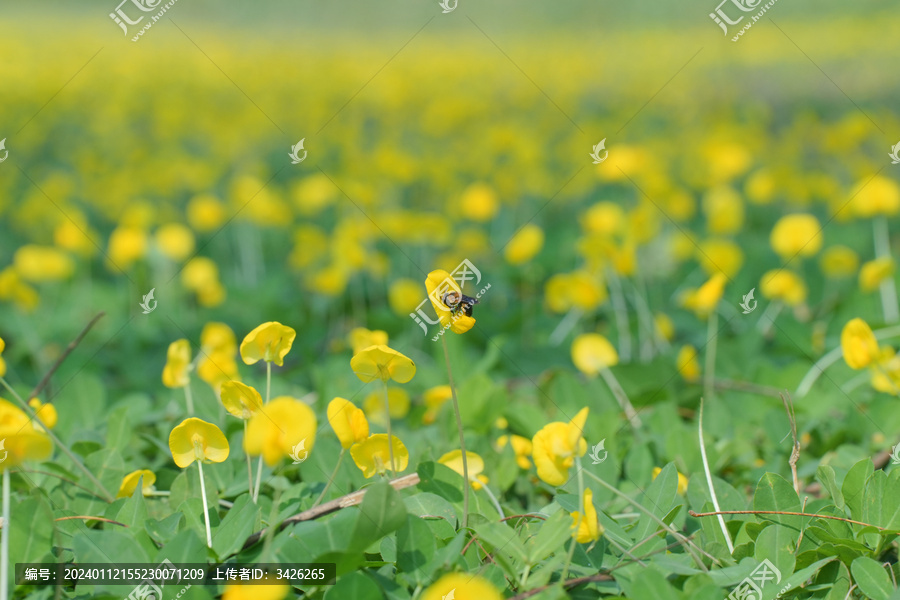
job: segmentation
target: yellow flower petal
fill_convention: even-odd
[[[367,348],[354,355],[351,361],[351,368],[358,378],[364,382],[370,382],[378,379],[385,381],[392,379],[399,383],[405,383],[411,380],[416,371],[415,363],[403,354],[385,345],[375,345]]]
[[[144,469],[131,472],[124,477],[117,494],[116,498],[131,497],[136,489],[139,481],[142,481],[142,492],[145,496],[152,487],[156,480],[156,476],[152,471]]]
[[[162,374],[162,381],[165,386],[171,388],[179,388],[187,386],[190,381],[189,375],[191,359],[191,353],[189,341],[186,339],[179,339],[169,345],[167,353],[167,361]]]
[[[358,468],[362,471],[365,478],[370,478],[377,474],[391,469],[390,458],[390,450],[388,446],[388,434],[372,434],[365,441],[354,444],[350,449],[351,456]],[[400,439],[392,434],[391,441],[396,469],[396,473],[407,469],[409,456],[408,451]]]
[[[443,600],[451,598],[455,600],[503,600],[503,595],[493,584],[480,576],[467,573],[451,573],[443,576],[425,590],[420,600]]]
[[[283,366],[283,360],[291,348],[296,335],[295,330],[278,322],[266,322],[257,327],[245,336],[240,346],[240,354],[245,364],[251,365],[261,360],[274,363],[279,366]]]
[[[305,403],[287,396],[281,396],[272,400],[248,421],[247,435],[244,441],[244,448],[250,456],[262,455],[267,465],[272,466],[291,454],[294,448],[303,441],[305,451],[312,452],[315,443],[317,423],[314,411]]]
[[[234,381],[226,381],[221,386],[220,396],[223,404],[230,414],[245,420],[249,419],[260,410],[262,409],[263,401],[259,392],[252,387],[243,383]]]
[[[576,367],[585,374],[594,375],[605,369],[618,364],[618,355],[616,350],[606,338],[598,334],[581,334],[573,341],[571,352],[573,361]]]
[[[328,421],[338,438],[343,448],[348,449],[354,444],[366,440],[369,435],[369,425],[364,412],[349,401],[343,398],[336,397],[328,404],[327,415]]]
[[[855,318],[846,323],[841,334],[841,347],[844,359],[851,368],[857,370],[871,365],[880,355],[877,339],[869,326],[863,319]]]
[[[198,459],[204,462],[222,462],[229,456],[229,444],[221,430],[215,425],[194,417],[186,419],[172,430],[169,437],[169,447],[175,462],[180,468],[185,468]]]

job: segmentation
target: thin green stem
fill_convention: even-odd
[[[190,382],[184,387],[185,392],[186,405],[189,416],[193,416],[195,414]]]
[[[718,325],[718,314],[714,309],[708,317],[708,326],[707,341],[705,357],[704,384],[704,397],[711,401],[714,397],[715,383],[715,367],[717,347]]]
[[[566,561],[563,568],[561,580],[566,580],[571,562],[573,558],[575,549],[577,545],[577,537],[584,515],[584,482],[580,458],[577,454],[575,457],[575,467],[577,471],[579,509],[578,514],[573,527],[574,531],[571,542]]]
[[[114,498],[97,478],[86,467],[64,443],[50,430],[45,428],[45,432],[51,439],[59,449],[63,451],[77,467],[83,471],[88,478],[97,488],[102,494],[108,503],[114,502]],[[20,404],[31,419],[40,422],[40,420],[31,408],[8,383],[3,377],[0,377],[0,382]]]
[[[468,520],[470,486],[463,428],[452,370],[445,336],[441,336],[442,344],[448,375],[448,379],[451,390],[452,399],[459,438],[463,470],[464,488],[464,502],[463,509],[462,528],[466,528]]]
[[[387,427],[388,443],[390,463],[390,468],[393,474],[396,475],[396,465],[394,457],[392,438],[390,407],[388,390],[386,380],[381,378],[385,405],[385,416]]]
[[[600,374],[623,410],[630,424],[636,429],[642,427],[642,422],[629,399],[625,391],[609,368],[604,367],[600,370]]]
[[[256,503],[256,499],[253,492],[253,484],[252,465],[252,461],[250,455],[245,450],[245,455],[246,459],[248,475],[248,490],[254,503]],[[246,444],[248,428],[248,420],[244,418],[243,422],[244,430],[244,439]]]
[[[0,544],[0,600],[8,600],[9,576],[9,532],[11,528],[10,521],[10,478],[8,469],[3,469],[2,476],[2,509],[3,523]]]
[[[252,496],[253,502],[257,504],[260,491],[263,466],[263,455],[260,454],[257,467],[257,476],[255,486],[253,489]],[[270,399],[271,391],[271,377],[272,363],[267,360],[267,370],[266,393],[265,405],[267,405]]]
[[[199,468],[201,492],[203,507],[203,512],[205,521],[207,544],[210,549],[212,545],[211,536],[211,532],[207,502],[207,496],[202,461],[198,460],[197,463]]]
[[[505,518],[505,514],[497,498],[486,484],[482,484],[481,489],[485,491],[501,518]]]
[[[895,278],[891,275],[883,280],[880,285],[880,293],[882,302],[884,319],[887,324],[892,324],[900,320],[900,312],[898,312],[898,297]],[[877,258],[891,258],[891,253],[888,223],[885,216],[878,216],[873,221],[875,250]]]
[[[346,449],[342,448],[336,465],[325,487],[318,498],[314,503],[311,508],[315,508],[317,506],[322,502],[334,480],[339,470],[342,463],[343,458],[345,454],[345,450]]]

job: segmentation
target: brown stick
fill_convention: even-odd
[[[27,402],[34,398],[45,388],[53,374],[77,346],[99,319],[105,316],[105,312],[101,311],[87,324],[81,332],[66,348],[54,364],[28,396]]]
[[[94,516],[68,516],[66,517],[56,518],[55,521],[75,520],[75,519],[84,520],[94,520],[98,521],[117,525],[128,528],[129,526],[123,523],[102,517]]]
[[[865,526],[870,526],[880,530],[886,530],[888,529],[864,522],[828,515],[809,513],[785,511],[724,511],[701,513],[697,513],[690,509],[688,512],[692,517],[706,517],[706,516],[747,514],[760,515],[778,515],[803,516],[835,520]]]
[[[287,518],[278,525],[278,532],[292,524],[315,519],[337,511],[344,508],[360,504],[367,490],[363,489],[322,504]],[[418,474],[414,473],[390,481],[390,485],[397,490],[403,489],[417,485],[420,481]],[[246,549],[259,541],[266,533],[268,529],[264,529],[251,535],[245,542],[242,549]]]

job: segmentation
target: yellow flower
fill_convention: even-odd
[[[865,292],[871,291],[878,288],[883,281],[893,275],[895,268],[895,264],[892,258],[888,257],[881,257],[863,264],[859,274],[859,285],[861,290]]]
[[[880,354],[877,339],[868,324],[862,318],[854,318],[846,323],[842,330],[841,337],[841,348],[844,359],[851,368],[857,370],[867,367],[879,358]]]
[[[213,350],[208,352],[204,351],[204,355],[200,359],[197,368],[197,373],[199,378],[208,384],[218,393],[223,383],[227,381],[240,381],[240,378],[234,352],[230,352],[218,350]]]
[[[812,214],[793,214],[782,217],[773,227],[770,237],[770,242],[773,249],[783,260],[787,261],[797,256],[806,257],[814,255],[819,252],[823,244],[822,228],[819,222]]]
[[[728,187],[720,187],[709,191],[703,198],[703,211],[707,220],[707,227],[711,234],[730,234],[738,232],[743,227],[744,213],[743,202],[737,192]]]
[[[389,416],[393,419],[400,419],[404,417],[408,414],[410,406],[410,398],[408,394],[404,389],[397,387],[389,387],[388,393]],[[379,390],[368,395],[363,402],[363,409],[370,420],[378,424],[383,425],[387,423],[387,419],[384,413],[385,409],[384,404],[384,395],[383,390]]]
[[[448,400],[452,399],[452,391],[449,385],[439,385],[426,390],[423,396],[423,400],[426,407],[426,411],[423,415],[423,423],[430,424],[434,422],[441,407]]]
[[[680,349],[676,359],[677,370],[682,377],[688,381],[696,381],[700,375],[700,366],[696,349],[690,345],[685,345]]]
[[[363,476],[368,479],[378,474],[390,469],[390,450],[388,446],[388,434],[372,434],[364,441],[354,444],[350,449],[351,456],[359,469],[363,472]],[[397,436],[392,435],[391,439],[395,464],[398,472],[405,470],[408,465],[409,454],[405,446]]]
[[[876,363],[870,368],[871,374],[871,384],[876,390],[894,395],[900,395],[900,358],[897,357],[894,349],[889,347],[880,348]]]
[[[213,196],[206,194],[202,194],[194,197],[189,201],[187,208],[187,219],[192,228],[200,232],[209,232],[219,228],[224,223],[228,216],[223,203]]]
[[[388,296],[388,300],[391,308],[397,315],[404,316],[415,311],[423,299],[421,296],[420,286],[417,282],[411,279],[404,278],[393,281],[389,287]]]
[[[670,342],[674,337],[675,329],[671,319],[665,313],[656,313],[654,316],[654,323],[656,330],[662,339]]]
[[[484,469],[484,462],[480,455],[467,451],[466,456],[468,475],[473,489],[478,490],[489,481],[487,477],[480,474]],[[463,471],[462,451],[457,449],[447,453],[438,459],[439,463],[444,465],[463,476],[464,470]]]
[[[521,468],[526,470],[531,468],[531,462],[528,457],[532,455],[533,449],[532,440],[518,435],[514,434],[510,436],[510,444],[515,454],[518,466]]]
[[[564,313],[575,307],[587,312],[592,310],[605,302],[608,297],[607,291],[602,281],[585,271],[576,271],[572,273],[556,274],[549,278],[545,286],[545,296],[548,307],[555,313]]]
[[[55,408],[55,406],[49,403],[43,404],[38,398],[32,398],[28,403],[29,405],[36,414],[41,424],[47,428],[50,429],[54,428],[58,421],[58,414]]]
[[[559,422],[551,422],[536,433],[532,441],[533,445],[533,458],[537,471],[538,476],[547,483],[554,486],[562,486],[568,479],[568,469],[574,465],[574,458],[585,454],[588,446],[583,438],[583,430],[588,414],[588,408],[584,407],[569,423]]]
[[[211,307],[219,305],[224,301],[226,294],[225,290],[218,278],[218,268],[212,260],[206,257],[195,257],[187,263],[181,273],[181,280],[183,285],[195,293],[198,301],[202,306]]]
[[[7,368],[5,360],[0,355],[0,377],[5,376]],[[0,353],[1,355],[5,348],[5,342],[1,336],[0,338]]]
[[[240,346],[240,353],[244,363],[250,365],[254,364],[260,360],[274,363],[279,366],[283,366],[283,360],[291,348],[297,332],[292,328],[275,321],[261,324],[245,336]]]
[[[388,335],[385,331],[379,330],[371,330],[361,327],[357,327],[350,331],[348,335],[348,341],[352,349],[353,355],[366,348],[376,345],[388,345]]]
[[[234,583],[230,583],[226,585],[222,596],[222,600],[282,600],[290,594],[291,588],[288,584],[279,582],[279,583],[250,584]]]
[[[857,186],[858,192],[852,200],[853,211],[859,217],[868,218],[880,215],[891,216],[900,212],[900,187],[892,180],[884,176],[876,175],[868,183],[862,182]]]
[[[468,187],[463,193],[459,203],[463,216],[471,220],[482,222],[488,221],[494,217],[499,209],[499,203],[495,191],[484,183],[477,183]]]
[[[184,469],[196,461],[221,463],[226,460],[229,454],[229,444],[221,430],[215,425],[194,417],[186,419],[172,430],[169,437],[169,447],[176,465]]]
[[[33,282],[59,281],[69,278],[74,270],[74,262],[68,254],[56,248],[27,244],[16,250],[13,259],[13,266],[24,279]]]
[[[134,471],[126,475],[123,479],[117,494],[117,498],[131,497],[136,489],[138,484],[142,477],[142,494],[146,496],[152,492],[156,477],[152,471],[144,469]]]
[[[520,265],[529,262],[539,253],[543,246],[545,237],[542,229],[536,225],[529,223],[522,227],[507,244],[504,250],[505,259],[512,265]]]
[[[220,392],[221,400],[227,411],[231,414],[241,419],[248,420],[262,409],[263,401],[260,393],[251,386],[235,381],[226,381],[222,383]]]
[[[195,239],[193,234],[190,229],[179,223],[171,223],[162,226],[156,231],[155,238],[156,244],[162,254],[174,261],[181,261],[187,258],[195,250]]]
[[[595,204],[588,208],[581,216],[580,221],[582,227],[586,233],[598,234],[607,236],[611,236],[620,232],[624,229],[625,219],[625,213],[621,206],[613,202],[603,201]]]
[[[602,335],[592,333],[579,335],[573,342],[571,350],[572,359],[576,367],[582,372],[588,375],[596,375],[602,370],[618,364],[619,358],[617,352],[610,342]]]
[[[208,322],[204,326],[201,332],[200,339],[201,346],[204,351],[210,353],[218,351],[229,352],[237,352],[237,347],[236,338],[234,332],[227,324],[218,322]]]
[[[801,277],[794,272],[784,269],[776,269],[767,272],[763,275],[760,286],[761,293],[765,298],[782,301],[789,306],[796,306],[803,303],[807,296],[807,288]]]
[[[688,478],[679,472],[677,473],[678,479],[677,490],[677,494],[682,495],[682,496],[686,493],[688,485]],[[654,467],[652,474],[652,479],[656,479],[659,474],[661,473],[662,469],[658,467]]]
[[[111,233],[108,245],[108,257],[115,267],[126,269],[137,260],[145,256],[147,245],[147,235],[142,229],[134,227],[120,226]]]
[[[731,240],[714,238],[705,241],[698,247],[697,258],[707,275],[712,275],[720,271],[727,277],[734,277],[743,265],[744,261],[744,254],[740,247]]]
[[[503,600],[503,595],[493,584],[480,576],[467,573],[450,573],[443,576],[425,590],[420,600],[443,600],[451,598],[458,600]]]
[[[11,266],[0,271],[0,300],[13,300],[22,311],[30,312],[34,310],[38,304],[39,298],[36,290],[22,280],[15,268]]]
[[[52,444],[46,433],[38,430],[31,426],[29,417],[21,409],[0,397],[0,440],[3,440],[5,454],[5,459],[2,465],[2,469],[11,469],[21,465],[26,460],[32,460],[41,461],[49,458],[52,450]]]
[[[169,345],[167,353],[167,361],[162,373],[162,380],[165,386],[171,388],[179,388],[187,386],[190,380],[189,375],[191,364],[191,353],[189,341],[186,339],[179,339]]]
[[[335,397],[329,404],[327,410],[327,417],[330,425],[334,431],[344,449],[348,449],[354,444],[366,440],[369,435],[369,425],[364,412],[349,401],[340,397]]]
[[[601,537],[604,532],[604,528],[599,523],[596,510],[592,501],[592,490],[589,488],[585,488],[583,495],[584,515],[576,511],[570,513],[573,520],[572,530],[574,530],[572,536],[579,543],[589,543],[597,541]]]
[[[367,348],[354,355],[351,361],[351,368],[360,380],[367,383],[379,379],[386,382],[389,378],[399,383],[406,383],[412,379],[416,371],[415,363],[403,354],[385,345],[375,345]]]
[[[694,311],[697,316],[702,318],[706,317],[715,310],[724,292],[724,287],[727,280],[726,276],[721,272],[717,272],[705,283],[699,289],[687,291],[682,300],[683,306],[688,309]]]
[[[820,267],[825,276],[829,278],[835,279],[852,276],[856,273],[859,265],[859,257],[853,250],[845,246],[839,245],[835,245],[830,247],[824,251],[820,261]]]
[[[248,421],[247,434],[244,441],[244,450],[251,455],[262,455],[267,465],[273,466],[286,456],[290,456],[295,447],[302,442],[304,450],[311,452],[315,442],[317,422],[315,414],[311,408],[303,402],[287,396],[280,396],[268,403]]]
[[[475,318],[465,315],[463,311],[459,311],[454,315],[449,307],[444,301],[444,297],[449,294],[462,295],[461,289],[455,280],[445,270],[436,270],[429,273],[425,281],[428,297],[443,328],[449,327],[452,332],[460,334],[468,331],[475,325]]]

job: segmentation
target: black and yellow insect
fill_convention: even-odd
[[[478,299],[467,296],[453,290],[442,295],[442,301],[450,310],[454,316],[462,312],[467,316],[471,317],[474,305],[478,303]]]

